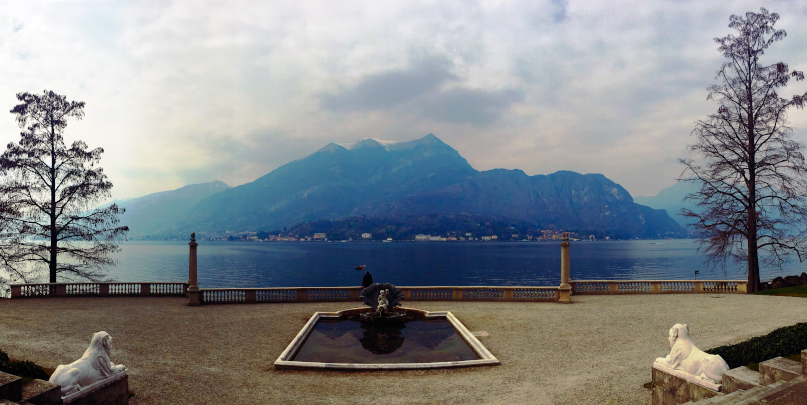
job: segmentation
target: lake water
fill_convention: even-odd
[[[475,286],[488,285],[557,286],[560,281],[560,260],[561,250],[559,242],[364,242],[332,243],[318,242],[284,242],[272,243],[250,242],[198,241],[198,280],[201,288],[234,287],[327,287],[360,285],[364,272],[353,270],[358,265],[366,265],[376,282],[386,282],[401,286]],[[704,256],[696,252],[697,240],[623,241],[571,242],[571,276],[573,280],[605,280],[694,279],[696,270],[700,272],[697,279],[747,279],[744,268],[739,265],[720,271],[711,271],[704,266]],[[122,243],[123,250],[115,255],[120,264],[109,270],[109,276],[119,281],[188,281],[188,242],[153,242],[131,241]],[[783,268],[762,268],[761,280],[807,271],[807,265],[796,262]]]

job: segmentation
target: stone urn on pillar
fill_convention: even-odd
[[[570,282],[570,258],[569,247],[570,245],[568,232],[563,232],[562,235],[561,250],[562,254],[561,261],[561,283],[559,287],[559,302],[566,303],[571,303],[572,288]]]
[[[201,293],[198,286],[197,275],[197,245],[195,237],[195,233],[192,233],[190,242],[189,243],[190,250],[189,255],[189,276],[188,285],[189,283],[188,292],[188,306],[197,306],[201,304],[200,297]]]

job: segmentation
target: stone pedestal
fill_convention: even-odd
[[[569,248],[570,244],[568,231],[562,234],[561,250],[562,254],[561,261],[561,283],[559,287],[559,302],[564,303],[571,303],[572,288],[570,282],[570,257]]]
[[[653,384],[652,399],[652,405],[677,405],[692,401],[697,401],[721,395],[721,385],[703,381],[689,374],[674,370],[667,366],[654,362],[652,370],[652,380]]]
[[[188,285],[189,283],[188,292],[188,306],[197,306],[201,304],[201,293],[198,286],[197,275],[197,245],[195,237],[195,233],[192,233],[190,242],[189,243],[190,250],[189,255],[189,276]]]
[[[79,391],[75,393],[61,398],[63,405],[94,405],[98,404],[111,405],[123,405],[128,404],[128,373],[123,371],[106,379],[98,381],[83,388]]]
[[[802,375],[807,375],[807,349],[801,351],[801,363]]]

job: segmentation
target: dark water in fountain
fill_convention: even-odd
[[[476,360],[480,358],[454,329],[446,318],[424,320],[414,320],[403,323],[387,325],[368,325],[351,319],[330,320],[320,319],[292,361],[309,362],[368,364],[403,363],[426,363],[456,361]]]

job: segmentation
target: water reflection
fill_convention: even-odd
[[[309,362],[372,364],[395,363],[423,363],[474,360],[480,358],[444,318],[433,320],[413,320],[403,323],[383,325],[364,324],[358,321],[349,319],[331,320],[320,319],[293,359],[294,361]]]
[[[403,346],[405,339],[402,335],[402,330],[406,327],[404,323],[398,323],[400,324],[380,325],[362,324],[363,336],[360,341],[362,347],[371,353],[378,355],[384,355],[392,353]]]

